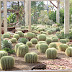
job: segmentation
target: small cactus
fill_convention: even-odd
[[[41,44],[36,44],[35,48],[38,49],[39,49],[39,45]]]
[[[5,34],[4,33],[2,37],[5,38],[10,38],[10,34],[6,33]]]
[[[20,57],[24,57],[25,54],[28,53],[28,49],[29,50],[27,45],[20,45],[17,50],[17,56]]]
[[[72,47],[70,47],[66,49],[65,54],[70,57],[72,57]]]
[[[66,44],[67,40],[65,39],[60,39],[60,42]]]
[[[17,41],[17,39],[15,38],[13,38],[9,40],[13,43],[16,43]]]
[[[41,43],[45,44],[44,43],[46,44],[46,41],[39,41],[38,44],[43,44]]]
[[[1,57],[6,56],[8,56],[8,53],[5,51],[0,51],[0,60],[1,58]]]
[[[29,41],[25,44],[29,46],[27,47],[32,47],[32,42]]]
[[[14,33],[13,38],[16,38],[18,40],[20,36],[18,35],[20,34],[15,34]]]
[[[53,41],[52,40],[47,38],[46,41],[47,44],[49,44]]]
[[[59,50],[64,51],[68,48],[68,45],[64,44],[62,44],[59,46]]]
[[[31,40],[32,44],[37,44],[38,40],[36,38],[32,38]]]
[[[49,59],[55,59],[57,55],[57,52],[55,48],[48,48],[46,51],[46,57]]]
[[[12,69],[14,66],[14,58],[10,56],[3,56],[1,59],[1,69],[3,70]]]
[[[15,52],[17,52],[17,50],[20,45],[23,45],[23,43],[17,43],[15,46]]]
[[[58,42],[58,38],[52,38],[52,42]]]
[[[36,53],[32,52],[30,53],[25,54],[24,58],[25,60],[25,62],[30,63],[36,63],[37,62],[37,58],[38,58]]]

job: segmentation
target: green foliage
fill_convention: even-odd
[[[5,51],[0,51],[0,59],[4,56],[8,56],[8,53]]]
[[[38,58],[36,53],[32,52],[31,53],[27,53],[24,58],[25,60],[25,62],[30,63],[36,63],[37,62],[37,58]]]
[[[41,34],[38,36],[38,40],[41,41],[45,41],[46,39],[46,35],[45,34]]]
[[[13,38],[16,38],[18,40],[20,36],[18,35],[20,34],[15,34],[14,33]]]
[[[12,69],[14,66],[14,58],[10,56],[3,56],[1,59],[1,69],[3,70]]]
[[[5,34],[4,33],[2,37],[5,38],[10,38],[10,34],[6,33]]]
[[[48,45],[46,44],[40,44],[38,48],[41,53],[45,53],[48,48]]]
[[[60,39],[61,44],[62,43],[66,43],[67,42],[66,39]]]
[[[32,44],[37,44],[38,40],[36,38],[32,38],[31,40]]]
[[[55,59],[57,55],[57,52],[55,48],[48,48],[46,51],[46,55],[48,59]]]
[[[11,41],[7,40],[3,40],[2,43],[1,47],[2,45],[2,49],[7,48],[8,48],[12,49],[12,45]]]
[[[49,46],[49,48],[56,48],[57,50],[57,45],[54,43],[50,43]]]
[[[66,49],[65,54],[70,57],[72,57],[72,47],[70,47]]]
[[[25,44],[29,46],[27,47],[32,47],[32,42],[29,41]]]
[[[47,44],[49,44],[53,41],[52,40],[47,38],[46,41]]]
[[[64,51],[68,48],[68,45],[66,44],[62,44],[59,46],[59,50]]]
[[[13,38],[9,40],[13,43],[16,43],[17,41],[17,39],[15,38]]]
[[[27,45],[20,45],[17,50],[17,56],[20,57],[24,57],[27,52],[28,54],[29,49]]]
[[[15,52],[17,52],[17,50],[20,45],[25,45],[22,43],[17,43],[15,46]]]
[[[24,38],[19,38],[18,41],[20,43],[26,44],[28,41],[28,39]]]

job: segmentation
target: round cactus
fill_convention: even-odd
[[[13,43],[16,43],[17,41],[17,39],[15,38],[13,38],[9,40]]]
[[[10,56],[3,56],[1,59],[1,69],[3,70],[12,69],[14,66],[14,58]]]
[[[24,57],[25,54],[28,53],[28,46],[26,45],[20,45],[17,50],[17,56],[20,57]]]
[[[35,48],[38,49],[40,44],[36,44]]]
[[[57,47],[56,43],[50,43],[49,46],[49,48],[57,48]]]
[[[64,51],[68,48],[68,45],[64,44],[62,44],[59,46],[59,50]]]
[[[46,44],[40,44],[38,48],[41,53],[45,53],[48,48],[48,45]]]
[[[37,44],[38,40],[36,38],[32,38],[31,40],[32,44]]]
[[[20,37],[23,37],[24,35],[22,31],[18,31],[17,34],[19,34]]]
[[[52,34],[52,32],[53,31],[49,30],[48,29],[47,34]]]
[[[36,63],[37,62],[37,58],[38,58],[36,53],[32,52],[30,53],[25,54],[24,58],[25,60],[25,62],[30,63]]]
[[[27,47],[32,47],[32,42],[29,41],[25,44],[29,46]]]
[[[2,37],[5,38],[10,38],[10,34],[6,33],[5,34],[4,33]]]
[[[20,45],[25,45],[22,43],[17,43],[15,46],[15,52],[17,52],[17,50]]]
[[[45,41],[46,39],[46,35],[45,34],[41,34],[38,36],[38,40],[41,41]]]
[[[65,54],[70,57],[72,57],[72,47],[70,47],[66,49]]]
[[[47,43],[44,41],[39,41],[38,44],[46,43],[45,44]]]
[[[48,48],[46,51],[46,55],[48,59],[55,59],[57,55],[57,52],[55,48]]]
[[[13,38],[16,38],[18,40],[20,36],[18,35],[20,34],[15,34],[14,33]]]
[[[49,44],[53,41],[50,39],[46,39],[46,43]]]
[[[58,42],[58,38],[52,38],[52,42]]]
[[[66,39],[60,39],[60,42],[65,44],[67,41]]]
[[[0,60],[1,58],[1,57],[6,56],[8,56],[8,53],[5,51],[0,51]]]

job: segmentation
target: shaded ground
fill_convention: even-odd
[[[72,57],[67,57],[64,52],[58,51],[56,52],[58,52],[57,57],[58,58],[53,60],[51,59],[47,59],[45,55],[46,54],[43,54],[39,52],[38,52],[37,48],[36,50],[34,45],[33,48],[29,48],[29,51],[32,52],[36,52],[38,55],[38,63],[32,63],[34,64],[26,63],[24,62],[24,58],[20,57],[15,56],[17,55],[12,54],[11,57],[12,55],[15,59],[15,65],[13,69],[12,68],[12,72],[14,70],[31,70],[32,66],[34,66],[34,65],[42,63],[42,62],[46,64],[46,69],[49,70],[53,70],[66,69],[72,69]],[[1,72],[1,68],[0,70]]]

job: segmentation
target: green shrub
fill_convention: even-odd
[[[24,58],[25,60],[25,62],[30,63],[36,63],[37,62],[37,58],[38,58],[36,53],[32,52],[31,53],[27,53]]]
[[[49,46],[49,48],[57,48],[57,45],[54,43],[50,43]]]
[[[62,44],[59,46],[59,50],[64,51],[68,48],[68,45],[64,44]]]
[[[28,53],[28,46],[26,45],[20,45],[17,50],[17,56],[20,57],[24,57],[25,54]]]
[[[46,41],[47,44],[49,44],[53,41],[52,40],[47,38]]]
[[[58,42],[58,38],[52,38],[52,42]]]
[[[57,52],[55,48],[48,48],[46,51],[46,55],[48,59],[55,59],[57,55]]]
[[[7,48],[8,48],[12,49],[12,45],[11,41],[7,40],[3,40],[1,45],[2,49]]]
[[[26,36],[27,36],[28,39],[31,39],[35,37],[35,34],[31,32],[28,32]]]
[[[41,41],[45,41],[46,39],[46,35],[45,34],[41,34],[38,36],[38,40]]]
[[[29,46],[27,47],[32,47],[32,42],[29,41],[25,44]]]
[[[66,49],[65,54],[70,57],[72,57],[72,47],[70,47]]]
[[[26,44],[28,41],[28,39],[24,38],[20,38],[19,37],[18,42]]]
[[[46,44],[40,44],[38,48],[41,53],[45,53],[48,48],[48,45]]]
[[[13,43],[16,43],[17,41],[17,39],[15,38],[13,38],[9,40]]]
[[[20,45],[25,45],[22,43],[17,43],[15,46],[15,52],[17,52],[17,50]]]
[[[1,69],[3,70],[12,69],[14,66],[14,58],[10,56],[3,56],[1,59]]]
[[[0,60],[1,58],[1,57],[6,56],[8,56],[8,53],[5,51],[0,51]]]
[[[38,40],[36,38],[32,38],[31,40],[32,44],[37,44]]]
[[[66,43],[67,42],[66,39],[60,39],[61,44],[62,43]]]
[[[10,38],[10,34],[6,33],[5,34],[4,33],[2,37],[5,38]]]
[[[20,37],[23,37],[24,35],[22,31],[18,31],[17,34],[19,34]]]
[[[16,38],[18,40],[20,36],[18,35],[20,34],[15,34],[14,33],[13,38]]]

